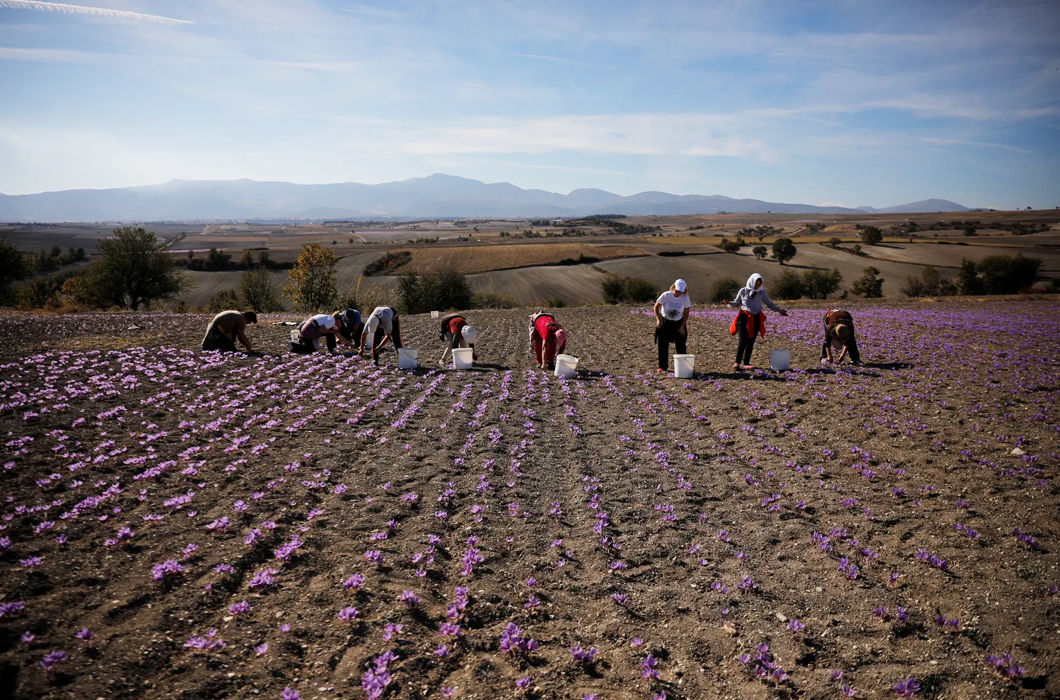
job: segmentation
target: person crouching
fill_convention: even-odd
[[[215,315],[209,324],[201,345],[202,351],[236,352],[237,348],[235,344],[236,339],[245,347],[248,352],[252,352],[251,344],[245,334],[247,324],[256,324],[257,318],[255,311],[226,310]]]
[[[838,365],[848,354],[853,365],[861,365],[861,359],[855,336],[853,319],[850,313],[844,310],[833,309],[826,313],[824,319],[824,328],[825,332],[821,355],[821,361]]]
[[[463,347],[473,349],[472,359],[477,359],[477,355],[474,351],[478,333],[477,329],[467,323],[466,319],[462,314],[453,313],[444,316],[441,320],[439,339],[448,344],[439,362],[444,365],[447,354],[453,350]]]

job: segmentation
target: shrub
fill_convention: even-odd
[[[218,312],[230,309],[235,309],[239,307],[239,296],[235,289],[226,289],[215,294],[209,301],[207,305],[207,309],[212,312]]]
[[[730,301],[735,297],[742,284],[733,277],[727,276],[717,279],[712,283],[709,294],[709,300],[713,303],[718,303]]]
[[[827,245],[832,248],[836,249],[842,241],[836,237],[832,237],[827,241]]]
[[[486,308],[507,309],[516,308],[518,305],[516,301],[509,296],[490,292],[481,292],[473,295],[472,300],[472,308]]]
[[[796,248],[790,238],[782,237],[775,240],[772,247],[773,257],[782,265],[796,255]]]
[[[318,244],[311,243],[303,245],[303,250],[299,255],[294,267],[288,273],[289,284],[282,290],[300,311],[321,311],[332,306],[337,295],[335,284],[335,268],[337,260],[334,252]]]
[[[610,275],[601,282],[601,287],[605,302],[609,304],[616,304],[626,302],[641,303],[655,300],[658,295],[657,291],[650,281],[637,277],[619,277]]]
[[[727,253],[735,253],[740,249],[740,242],[730,240],[723,236],[718,245],[721,250]]]
[[[791,270],[785,270],[778,276],[777,281],[770,286],[771,292],[771,296],[775,296],[779,299],[791,300],[800,298],[804,295],[803,281],[799,274]]]
[[[562,308],[566,306],[565,302],[559,298],[549,298],[545,300],[545,306],[548,308]]]
[[[368,264],[365,268],[363,274],[368,276],[388,274],[396,270],[410,261],[412,257],[411,251],[399,251],[395,253],[388,252],[384,255]]]
[[[764,260],[767,254],[768,250],[765,245],[757,245],[753,247],[752,251],[756,258],[760,260]]]
[[[825,299],[831,294],[837,290],[842,279],[842,276],[838,269],[833,269],[832,271],[808,270],[803,273],[803,289],[805,296],[814,299]]]
[[[874,267],[870,266],[864,268],[862,276],[852,284],[852,291],[858,295],[867,298],[877,298],[882,297],[882,291],[883,279],[877,277],[879,270]]]
[[[451,268],[447,268],[422,274],[408,273],[401,277],[398,291],[403,313],[421,313],[432,310],[455,309],[469,309],[472,304],[472,295],[470,287],[464,275]]]
[[[631,302],[638,303],[653,301],[658,297],[658,292],[652,283],[645,279],[637,277],[625,278],[626,296]]]
[[[263,268],[257,268],[243,273],[240,283],[240,291],[248,306],[256,312],[270,312],[282,310],[283,306],[277,294],[267,271]]]
[[[601,282],[601,288],[605,303],[610,304],[617,304],[623,302],[626,297],[626,287],[624,279],[617,276],[609,275]]]

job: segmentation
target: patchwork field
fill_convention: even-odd
[[[865,366],[820,366],[821,307],[798,307],[786,318],[772,315],[753,360],[764,365],[770,348],[792,351],[792,371],[733,373],[728,310],[696,310],[689,326],[697,373],[687,381],[654,372],[653,322],[642,307],[559,309],[580,374],[566,381],[531,369],[526,346],[526,310],[468,312],[482,333],[474,372],[438,367],[437,322],[424,315],[404,318],[402,332],[423,366],[411,372],[345,355],[296,356],[286,353],[287,315],[266,316],[249,333],[262,355],[200,353],[196,348],[209,317],[158,313],[4,317],[0,326],[0,426],[5,438],[0,518],[0,696],[47,698],[366,698],[894,698],[897,687],[925,698],[1046,698],[1060,696],[1060,458],[1059,303],[1034,298],[1016,301],[852,304]]]

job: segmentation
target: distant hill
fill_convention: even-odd
[[[945,200],[931,199],[884,209],[829,207],[731,198],[719,195],[675,195],[663,192],[644,192],[626,197],[596,189],[577,189],[565,195],[536,189],[524,190],[508,183],[484,183],[476,180],[440,174],[375,185],[344,183],[312,185],[245,180],[227,181],[172,181],[161,185],[97,190],[83,189],[23,195],[0,195],[0,221],[54,222],[284,219],[288,220],[450,218],[473,217],[575,217],[595,214],[664,215],[734,213],[795,213],[818,214],[895,213],[939,211],[969,211],[966,207]]]

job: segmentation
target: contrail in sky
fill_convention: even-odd
[[[69,14],[82,14],[170,25],[196,24],[192,21],[172,18],[162,16],[122,10],[53,2],[47,2],[40,0],[0,0],[0,7],[12,9],[25,9],[54,12]]]

